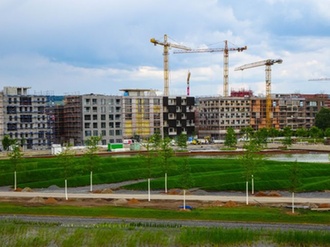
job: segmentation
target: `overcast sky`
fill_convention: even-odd
[[[95,93],[110,95],[121,95],[120,89],[127,88],[154,89],[163,92],[163,47],[150,43],[150,37],[163,42],[164,34],[168,35],[170,43],[183,45],[193,48],[224,48],[224,41],[228,40],[229,48],[248,47],[244,52],[229,51],[229,90],[249,89],[254,91],[255,95],[265,94],[265,71],[264,66],[241,71],[233,71],[238,66],[267,59],[283,58],[283,63],[272,65],[272,93],[330,93],[330,81],[308,81],[308,79],[330,77],[330,0],[205,0],[201,1],[191,0],[162,1],[156,0],[0,0],[0,87],[9,86],[31,87],[30,93],[49,93],[54,95]],[[173,54],[176,49],[171,49],[169,58],[170,74],[170,95],[186,95],[187,72],[191,71],[190,90],[192,96],[218,95],[223,93],[223,53]]]

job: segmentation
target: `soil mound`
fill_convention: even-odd
[[[26,188],[22,189],[22,192],[32,192],[34,191],[30,188],[28,187],[24,187]]]
[[[125,205],[129,202],[125,199],[123,198],[119,199],[114,201],[114,205]]]
[[[47,198],[44,202],[46,204],[56,204],[58,202],[55,198],[51,197]]]
[[[237,203],[233,201],[229,201],[225,203],[224,207],[236,207],[237,205]]]
[[[44,203],[45,201],[43,198],[39,197],[35,197],[31,199],[27,202],[34,203]]]
[[[129,200],[128,203],[129,204],[136,204],[140,203],[137,199],[133,198]]]

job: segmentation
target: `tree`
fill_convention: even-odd
[[[323,136],[323,131],[319,128],[315,126],[312,126],[309,130],[309,136],[312,138],[322,138]]]
[[[330,128],[326,128],[324,132],[324,136],[326,137],[330,137]]]
[[[330,109],[325,107],[322,107],[318,113],[316,114],[315,119],[315,127],[316,127],[324,131],[326,128],[330,128]]]
[[[165,137],[161,142],[161,143],[159,151],[160,163],[164,173],[165,173],[165,193],[167,193],[167,177],[170,165],[169,161],[170,159],[173,155],[173,150],[170,144],[171,143],[171,139],[169,137]]]
[[[262,128],[258,130],[254,133],[253,137],[254,139],[254,143],[260,147],[261,148],[263,148],[267,146],[268,130],[266,128]]]
[[[98,148],[97,146],[100,140],[101,140],[101,136],[91,136],[86,142],[87,146],[87,150],[84,156],[85,156],[86,160],[87,166],[90,172],[90,190],[92,193],[93,189],[93,171],[97,163],[99,158],[97,155]]]
[[[11,145],[12,149],[12,151],[7,155],[11,158],[10,159],[13,166],[14,174],[14,189],[16,192],[17,188],[17,178],[16,174],[17,172],[17,168],[21,161],[23,156],[23,151],[22,153],[19,143],[18,145],[18,141],[15,142],[15,143]]]
[[[296,131],[297,138],[298,137],[307,137],[308,135],[308,130],[305,128],[298,128]]]
[[[62,152],[58,154],[57,153],[57,157],[61,166],[62,166],[62,174],[65,180],[65,196],[66,200],[68,200],[67,187],[67,180],[74,170],[74,166],[75,162],[74,157],[75,159],[75,152],[72,150],[70,145],[66,145],[62,148]]]
[[[254,194],[254,177],[257,167],[257,166],[261,161],[262,163],[262,156],[257,153],[261,150],[259,144],[254,139],[250,139],[247,143],[244,144],[244,150],[245,150],[242,156],[239,156],[240,161],[243,168],[243,175],[245,179],[246,183],[246,204],[248,204],[248,182],[251,178],[252,186],[252,194]]]
[[[186,207],[185,198],[186,190],[192,187],[194,183],[194,181],[191,174],[191,168],[187,157],[185,157],[180,164],[179,171],[180,169],[180,186],[183,190],[183,208],[185,211]]]
[[[290,127],[285,127],[283,130],[283,134],[284,138],[282,142],[282,144],[286,147],[291,146],[293,142],[292,139],[292,131]]]
[[[298,191],[297,190],[300,184],[299,173],[300,173],[299,169],[299,165],[297,161],[297,159],[294,163],[293,161],[291,167],[290,165],[289,182],[290,180],[289,190],[292,194],[292,213],[294,213],[294,193]]]
[[[227,133],[226,133],[224,145],[231,148],[236,147],[237,143],[236,135],[234,129],[232,127],[228,127],[230,128],[227,128]]]
[[[5,135],[2,141],[2,145],[4,150],[7,151],[9,150],[9,147],[17,142],[15,139],[11,139],[8,135]]]
[[[188,149],[187,148],[187,141],[188,139],[186,134],[182,134],[182,133],[178,136],[177,140],[177,144],[181,151],[184,150]]]

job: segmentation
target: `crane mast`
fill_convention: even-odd
[[[228,48],[228,43],[226,39],[225,41],[225,47],[223,48],[208,48],[196,49],[192,49],[184,51],[176,51],[172,52],[175,54],[192,53],[201,53],[212,52],[210,53],[217,52],[223,52],[223,94],[224,96],[228,96],[228,91],[229,91],[228,87],[229,83],[229,69],[228,71],[229,63],[229,51],[236,51],[241,52],[245,50],[247,50],[247,46],[235,48]]]
[[[189,87],[190,79],[190,75],[191,75],[190,71],[188,71],[187,80],[187,96],[191,95],[190,94],[190,85]]]
[[[235,68],[235,71],[247,69],[261,66],[265,66],[265,70],[266,90],[266,127],[271,129],[272,125],[271,114],[271,66],[278,62],[280,64],[284,61],[281,59],[269,59],[261,61],[243,65],[239,67]]]
[[[170,48],[174,48],[186,50],[190,50],[190,48],[182,45],[175,44],[168,42],[168,38],[166,34],[164,36],[164,40],[163,42],[159,41],[154,38],[152,38],[151,37],[150,42],[154,44],[154,46],[159,45],[163,46],[163,53],[164,75],[164,96],[169,96],[169,50]]]

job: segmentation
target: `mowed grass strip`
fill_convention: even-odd
[[[198,208],[191,211],[171,210],[165,209],[139,208],[108,206],[72,206],[56,205],[50,206],[40,205],[36,205],[28,207],[25,205],[20,205],[12,203],[0,203],[0,211],[2,215],[11,214],[47,215],[70,216],[96,217],[109,218],[131,218],[169,220],[198,220],[217,221],[240,222],[259,222],[280,223],[329,224],[330,220],[330,214],[326,212],[320,212],[303,209],[296,209],[296,213],[292,215],[289,209],[250,206],[224,207]]]
[[[191,169],[191,173],[194,183],[193,187],[209,191],[245,191],[245,186],[244,169],[240,161],[236,155],[231,158],[224,158],[214,157],[210,158],[184,157],[174,157],[170,159],[168,170],[168,189],[181,187],[180,181],[182,179],[179,168],[183,161],[183,159],[187,159]],[[152,178],[152,189],[156,190],[160,190],[164,188],[164,173],[159,161],[156,157],[152,160],[151,167],[147,166],[145,158],[139,156],[129,157],[109,157],[99,157],[93,169],[93,184],[101,184],[116,183],[126,181],[137,181],[143,179]],[[23,159],[17,169],[17,177],[18,187],[42,188],[46,188],[52,185],[63,187],[64,183],[63,169],[60,164],[58,159],[56,158],[35,158]],[[268,160],[263,160],[255,169],[254,175],[256,191],[275,190],[287,190],[290,185],[290,168],[293,162],[280,162]],[[330,165],[323,163],[299,163],[299,178],[301,182],[298,191],[321,191],[330,189]],[[89,172],[88,165],[84,157],[77,157],[68,178],[68,187],[86,186],[90,184]],[[0,186],[13,186],[13,170],[9,159],[4,160],[0,160]],[[137,182],[125,187],[126,189],[139,190],[146,190],[147,187],[146,182]]]

